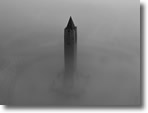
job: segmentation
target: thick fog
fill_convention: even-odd
[[[2,0],[0,2],[0,104],[14,105],[33,106],[68,105],[80,106],[81,105],[127,105],[140,105],[140,6],[138,0],[61,0],[14,0],[10,1]],[[74,23],[77,27],[78,38],[77,43],[77,68],[79,77],[78,78],[81,84],[78,85],[72,96],[64,95],[56,92],[52,92],[51,87],[52,82],[56,79],[58,74],[62,72],[64,68],[64,29],[66,26],[70,16],[72,16]]]

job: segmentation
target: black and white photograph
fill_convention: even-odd
[[[140,34],[140,0],[0,0],[0,105],[5,105],[8,107],[55,107],[92,107],[127,106],[125,107],[141,106],[141,89],[140,56],[140,43],[141,39]]]

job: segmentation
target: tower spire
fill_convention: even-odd
[[[70,17],[66,28],[68,29],[72,29],[76,27],[75,26],[71,16]]]
[[[73,75],[75,71],[76,67],[76,59],[77,43],[77,28],[74,24],[72,19],[71,16],[70,16],[67,26],[64,30],[64,50],[65,66],[65,75]]]

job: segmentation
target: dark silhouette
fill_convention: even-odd
[[[77,27],[75,26],[73,21],[71,17],[70,17],[69,21],[64,31],[64,56],[65,60],[64,58],[65,62],[65,76],[72,76],[74,74],[76,67],[76,61],[77,45]]]
[[[65,29],[64,30],[64,73],[59,74],[58,78],[57,79],[53,84],[54,88],[55,91],[60,93],[60,95],[64,95],[63,94],[67,97],[66,98],[70,96],[71,97],[75,91],[73,93],[73,90],[75,86],[75,78],[76,74],[75,76],[76,68],[76,61],[77,39],[77,27],[75,26],[73,21],[71,17],[70,17],[67,25]],[[59,89],[58,87],[59,85]]]
[[[71,17],[70,17],[67,25],[65,29],[64,30],[64,67],[65,65],[64,73],[60,73],[51,86],[52,86],[52,91],[57,92],[55,93],[63,97],[68,98],[78,98],[84,93],[84,89],[82,88],[84,83],[84,80],[83,75],[77,72],[78,70],[76,69],[77,55],[77,27],[75,26],[73,21]]]

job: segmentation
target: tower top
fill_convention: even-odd
[[[66,29],[74,29],[75,27],[74,23],[71,16],[70,16]]]

